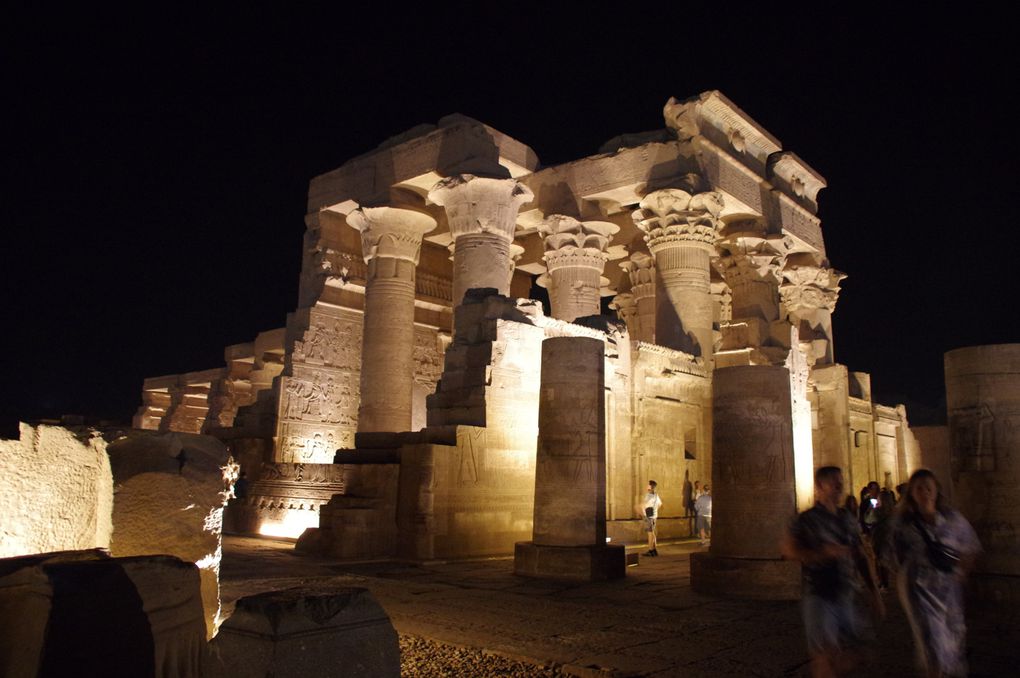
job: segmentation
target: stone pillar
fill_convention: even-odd
[[[984,554],[978,563],[975,584],[982,598],[1002,602],[1020,602],[1020,502],[1017,491],[1020,486],[1020,344],[1014,343],[963,348],[947,352],[944,359],[954,502],[973,525],[982,543]],[[939,477],[940,482],[945,486],[949,480]]]
[[[453,307],[459,306],[466,291],[473,288],[492,288],[502,295],[507,296],[513,267],[511,252],[519,207],[533,199],[532,191],[515,179],[498,179],[462,174],[443,179],[429,193],[429,200],[445,208],[453,241]]]
[[[620,229],[615,223],[599,221],[582,221],[563,215],[550,215],[538,227],[544,239],[544,258],[549,272],[539,279],[539,284],[549,289],[552,317],[570,322],[580,317],[602,314],[600,289],[609,282],[602,277],[605,263],[608,258],[606,251],[612,236]]]
[[[781,560],[779,545],[789,520],[797,509],[794,467],[794,430],[789,371],[783,366],[744,366],[717,368],[713,374],[713,432],[712,451],[713,537],[709,553],[692,554],[691,565],[692,586],[697,592],[752,598],[791,599],[800,596],[800,569],[797,563]]]
[[[585,337],[557,337],[543,340],[538,444],[535,478],[535,503],[532,541],[516,543],[514,572],[522,576],[589,581],[624,577],[627,568],[624,546],[606,544],[606,467],[605,344],[601,340]]]
[[[714,247],[720,225],[719,216],[723,207],[723,198],[718,192],[692,193],[678,189],[664,189],[649,194],[640,202],[640,209],[633,213],[634,222],[646,234],[645,239],[655,259],[659,283],[657,287],[655,338],[657,344],[703,357],[706,367],[711,367],[713,358],[713,302],[710,291],[710,260],[715,251]]]
[[[809,265],[788,265],[782,272],[782,282],[779,289],[783,306],[792,324],[798,327],[801,340],[811,342],[815,366],[834,364],[832,321],[831,316],[838,298],[840,282],[848,276],[832,268]]]
[[[656,275],[654,258],[642,252],[633,252],[627,261],[622,262],[620,266],[629,276],[631,283],[630,293],[636,307],[634,314],[629,320],[625,319],[632,339],[648,343],[655,343]]]
[[[413,356],[414,326],[415,273],[423,235],[434,229],[437,223],[430,217],[415,211],[386,207],[358,208],[347,217],[348,223],[362,233],[363,256],[368,267],[366,284],[360,383],[359,432],[402,431],[410,430],[412,418],[413,384],[415,369]]]

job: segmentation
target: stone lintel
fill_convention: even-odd
[[[434,178],[469,171],[483,171],[493,176],[513,176],[522,171],[533,171],[538,164],[538,158],[530,148],[493,128],[463,116],[451,116],[441,121],[439,128],[380,148],[348,161],[339,168],[318,176],[310,181],[307,208],[309,214],[350,200],[360,204],[379,204],[388,201],[390,188],[398,184],[416,185],[415,179],[424,175],[429,184],[418,187],[422,196],[434,182]]]

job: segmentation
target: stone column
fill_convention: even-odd
[[[511,251],[519,207],[533,199],[532,191],[515,179],[498,179],[462,174],[443,179],[429,193],[429,200],[445,208],[453,241],[453,304],[455,308],[461,304],[465,291],[474,288],[493,288],[503,295],[508,295],[513,265]]]
[[[783,306],[791,321],[799,329],[801,340],[811,342],[815,365],[828,365],[834,363],[832,324],[831,316],[838,298],[840,282],[848,276],[843,273],[828,267],[788,265],[782,272],[782,282],[779,288]]]
[[[571,322],[577,318],[601,314],[601,288],[609,282],[601,277],[608,257],[606,251],[612,236],[620,229],[615,223],[599,221],[582,221],[563,215],[550,215],[538,227],[544,239],[544,258],[549,272],[539,279],[539,284],[548,288],[551,306],[551,315],[555,318]]]
[[[606,464],[605,345],[602,340],[585,337],[557,337],[543,340],[538,445],[536,461],[533,541],[516,543],[514,570],[516,574],[535,577],[589,581],[624,577],[626,569],[624,546],[606,545]]]
[[[798,563],[781,560],[779,545],[788,521],[797,509],[794,462],[794,423],[790,393],[790,372],[783,366],[743,365],[716,369],[713,374],[712,494],[714,506],[710,552],[692,554],[691,563],[692,586],[696,592],[752,598],[792,599],[799,596],[800,570]]]
[[[655,259],[659,283],[656,290],[655,343],[703,357],[706,367],[711,367],[713,350],[713,302],[710,291],[710,260],[715,251],[714,247],[720,225],[719,216],[723,207],[723,198],[717,191],[693,194],[679,189],[665,189],[648,194],[633,215],[636,224],[646,234],[645,239]]]
[[[386,207],[358,208],[347,217],[348,223],[362,233],[363,258],[368,266],[366,287],[362,355],[360,403],[358,421],[358,432],[403,431],[410,430],[412,415],[414,364],[413,356],[414,326],[415,272],[418,263],[423,235],[434,229],[437,223],[430,217],[415,211]]]
[[[984,550],[976,568],[975,587],[980,597],[1000,604],[1020,602],[1020,502],[1017,490],[1020,485],[1020,343],[966,347],[947,352],[944,356],[947,408],[951,455],[953,501],[975,528]],[[939,477],[942,486],[948,486],[950,480]]]
[[[655,343],[655,323],[656,277],[655,262],[653,258],[642,252],[633,252],[627,261],[622,262],[620,266],[629,276],[631,283],[630,293],[636,306],[632,321],[626,319],[631,336],[635,340],[647,343]]]

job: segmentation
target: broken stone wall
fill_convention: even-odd
[[[87,431],[79,434],[59,426],[21,424],[19,440],[0,440],[0,558],[58,551],[106,548],[111,544],[113,488],[110,465],[103,439]]]
[[[219,613],[219,567],[222,554],[222,520],[223,508],[233,483],[236,470],[224,445],[210,436],[175,433],[157,433],[129,431],[116,436],[107,448],[114,478],[113,534],[109,544],[111,553],[116,557],[157,554],[168,554],[196,564],[200,571],[208,635],[212,635]]]

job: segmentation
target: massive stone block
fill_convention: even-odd
[[[221,441],[211,437],[179,433],[156,433],[133,431],[120,436],[108,445],[115,486],[115,498],[113,510],[113,535],[109,547],[114,556],[169,554],[196,564],[201,572],[203,604],[205,608],[209,637],[213,634],[219,611],[219,592],[218,577],[221,554],[223,509],[237,471]]]
[[[304,678],[308,676],[334,676],[348,678],[397,678],[400,674],[400,655],[397,635],[386,613],[367,590],[358,588],[341,588],[330,594],[295,588],[246,597],[239,600],[234,613],[223,625],[212,645],[212,652],[204,674],[209,677],[270,676],[277,678]]]
[[[41,675],[199,677],[205,648],[205,632],[198,571],[194,565],[169,556],[155,556],[112,559],[97,551],[47,554],[0,560],[0,675],[15,677]]]
[[[21,423],[19,440],[0,440],[0,558],[56,551],[109,547],[112,527],[111,516],[113,489],[110,467],[104,440],[90,432],[78,434],[62,427],[41,425],[36,427]]]

